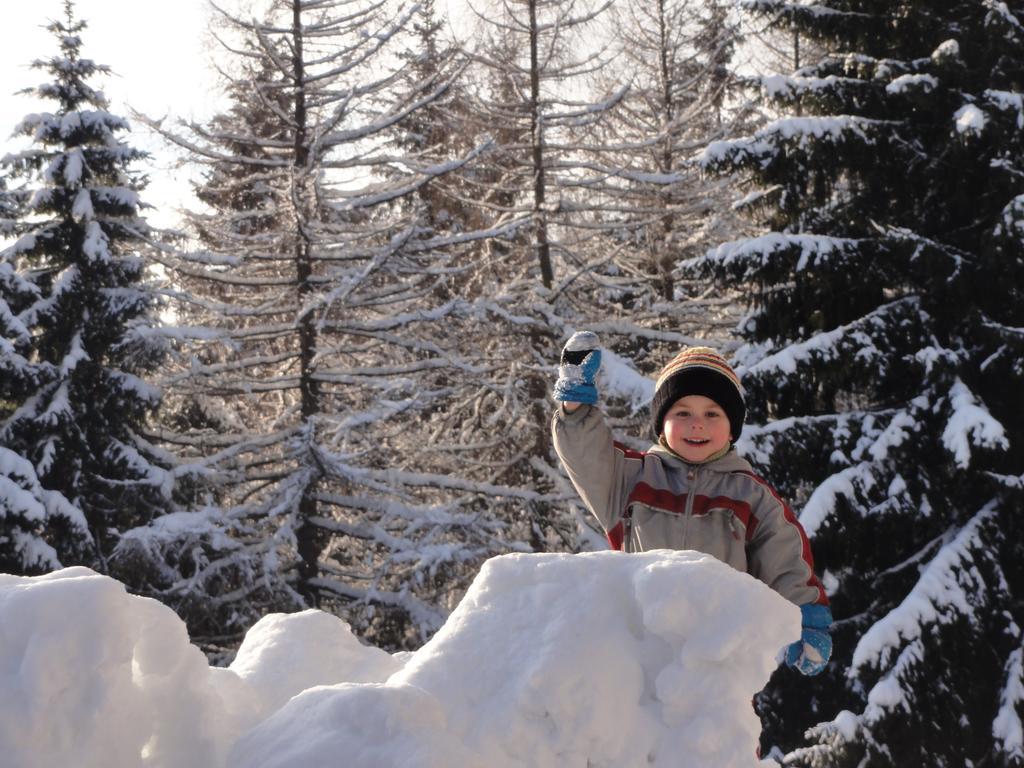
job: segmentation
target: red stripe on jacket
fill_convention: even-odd
[[[762,478],[752,472],[740,470],[739,473],[750,477],[764,488],[782,505],[784,518],[787,522],[796,527],[801,541],[802,551],[801,556],[808,566],[811,575],[806,584],[818,591],[818,597],[815,603],[828,606],[829,601],[823,586],[815,573],[813,557],[809,538],[790,506],[786,503],[773,487]]]
[[[749,503],[721,495],[713,497],[697,494],[694,498],[692,512],[696,516],[703,516],[713,509],[727,509],[735,514],[748,529],[748,540],[758,523]],[[684,513],[689,494],[676,494],[664,489],[656,489],[641,481],[632,491],[627,501],[627,505],[636,501],[661,510],[679,514]]]
[[[753,512],[749,503],[740,501],[724,496],[709,497],[697,494],[694,498],[693,515],[705,515],[712,509],[728,509],[745,525],[745,539],[748,543],[752,538],[759,522]]]
[[[736,500],[726,496],[710,497],[698,494],[694,496],[692,511],[693,516],[704,516],[714,509],[728,509],[744,524],[746,541],[750,541],[759,522],[749,503]],[[675,514],[684,514],[689,494],[675,494],[665,489],[656,489],[642,481],[635,486],[626,502],[627,511],[632,503],[638,502],[657,509]],[[619,522],[609,533],[609,540],[613,547],[620,550],[624,534],[623,523]],[[613,541],[612,532],[616,535]]]
[[[616,551],[623,551],[624,545],[625,530],[623,521],[620,521],[611,529],[606,533],[606,537],[612,549]]]
[[[644,482],[639,482],[632,490],[626,502],[627,507],[636,501],[661,510],[679,514],[684,513],[688,494],[675,494],[665,489],[656,489]]]
[[[606,537],[612,549],[618,551],[623,551],[625,542],[625,525],[624,520],[628,519],[630,515],[628,503],[627,502],[626,512],[623,519],[606,533]],[[613,447],[622,454],[625,459],[630,460],[638,460],[642,462],[646,459],[647,454],[643,452],[634,450],[617,441],[613,441]]]
[[[623,454],[624,458],[629,459],[637,459],[643,461],[646,457],[648,455],[644,452],[634,450],[627,447],[623,444],[617,441],[613,441],[613,447]]]

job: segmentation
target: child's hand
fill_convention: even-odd
[[[557,380],[554,387],[553,398],[557,401],[565,403],[593,404],[597,403],[597,391],[594,381],[601,364],[601,352],[599,348],[600,340],[594,332],[582,331],[574,334],[568,341],[562,351]]]
[[[801,639],[791,644],[786,650],[786,663],[805,675],[815,675],[823,670],[832,653],[832,639],[829,631],[833,621],[830,609],[826,606],[815,604],[801,605],[802,623]]]

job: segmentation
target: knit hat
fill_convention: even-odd
[[[670,407],[679,399],[688,395],[699,395],[707,397],[714,401],[724,410],[729,422],[733,442],[740,437],[745,417],[745,405],[743,391],[738,376],[722,356],[709,347],[690,347],[682,351],[663,368],[656,381],[656,390],[650,406],[654,433],[660,437],[662,432],[664,418]]]

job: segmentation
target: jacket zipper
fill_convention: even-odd
[[[687,549],[686,545],[688,540],[688,533],[693,511],[696,482],[697,468],[692,466],[688,468],[686,476],[688,483],[687,494],[684,509],[684,523],[682,543],[682,549]]]

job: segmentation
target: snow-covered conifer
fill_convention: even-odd
[[[23,568],[31,570],[81,562],[105,571],[119,532],[164,512],[168,475],[141,434],[144,421],[159,401],[159,391],[139,377],[157,361],[161,348],[144,341],[155,301],[144,285],[143,236],[147,228],[139,214],[142,177],[131,166],[145,155],[120,138],[129,127],[125,120],[109,112],[106,99],[89,81],[108,69],[81,56],[83,21],[76,20],[72,2],[64,3],[64,19],[48,25],[59,46],[59,54],[32,64],[52,79],[26,92],[55,104],[54,109],[27,115],[15,130],[27,139],[27,146],[4,157],[1,165],[10,187],[6,199],[13,204],[3,228],[15,241],[0,254],[0,444],[4,452],[4,482],[15,491],[4,519],[15,520],[15,550],[21,552]],[[25,535],[27,519],[35,543],[19,549],[16,537]]]
[[[1023,578],[1020,515],[1024,454],[1022,409],[1024,333],[1024,6],[1020,2],[936,3],[863,1],[803,3],[745,0],[744,6],[819,40],[829,54],[800,70],[762,78],[764,97],[791,111],[747,137],[709,144],[702,159],[708,170],[746,171],[768,231],[760,236],[727,242],[685,265],[691,270],[757,286],[753,309],[740,328],[747,343],[737,355],[756,427],[745,432],[746,450],[799,506],[834,606],[836,653],[827,675],[812,682],[781,670],[760,703],[768,724],[767,742],[788,751],[787,765],[1021,765]],[[799,739],[811,725],[811,745]]]

